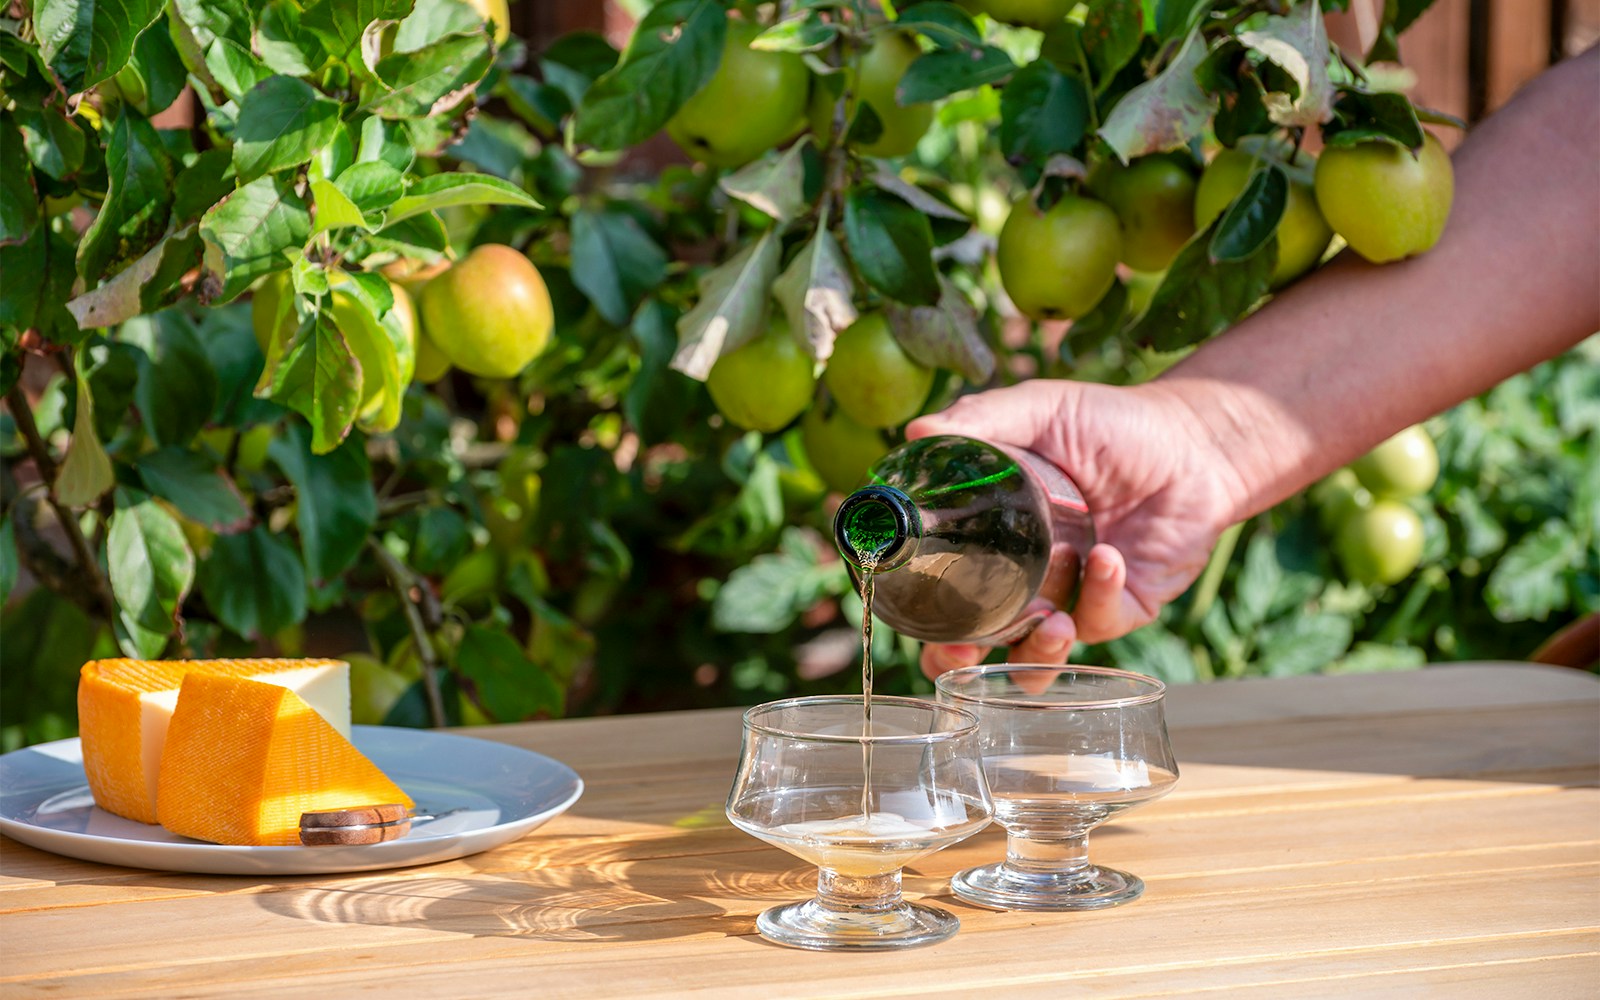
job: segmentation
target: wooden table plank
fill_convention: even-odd
[[[544,751],[578,766],[589,786],[576,808],[520,842],[471,858],[394,872],[311,878],[237,878],[149,872],[84,864],[0,840],[0,940],[7,942],[0,996],[269,995],[314,987],[360,995],[391,990],[398,980],[412,996],[525,996],[535,969],[540,996],[674,996],[696,985],[708,996],[951,996],[1002,985],[1013,995],[1164,996],[1188,990],[1247,995],[1329,995],[1323,981],[1349,994],[1507,995],[1530,987],[1553,998],[1600,975],[1600,683],[1573,671],[1501,666],[1439,668],[1410,674],[1222,684],[1173,690],[1170,717],[1183,774],[1177,792],[1096,834],[1093,856],[1144,875],[1150,891],[1133,906],[1085,915],[998,913],[968,906],[948,895],[948,875],[1003,852],[1003,837],[993,829],[926,860],[907,877],[908,896],[927,896],[962,916],[963,933],[936,947],[889,955],[818,955],[774,947],[753,935],[753,916],[766,906],[808,894],[815,870],[730,828],[720,814],[738,743],[738,712],[728,711],[497,727],[481,734]]]

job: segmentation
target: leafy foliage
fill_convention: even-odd
[[[820,369],[840,331],[880,308],[909,358],[940,371],[925,411],[973,388],[1035,374],[1134,382],[1249,312],[1269,293],[1286,176],[1269,165],[1154,279],[1125,275],[1057,350],[1017,317],[986,266],[1007,203],[1081,189],[1089,167],[1164,150],[1191,169],[1198,144],[1321,133],[1332,144],[1376,138],[1415,148],[1430,116],[1396,94],[1373,92],[1329,44],[1313,4],[1088,2],[1045,32],[1019,31],[944,1],[899,5],[898,26],[920,41],[888,104],[836,102],[834,121],[737,169],[641,168],[618,156],[649,139],[719,70],[730,18],[760,16],[754,5],[688,0],[653,4],[622,53],[597,35],[573,34],[534,52],[515,39],[502,48],[472,8],[455,0],[123,3],[39,0],[29,22],[0,21],[0,383],[11,409],[1,421],[0,592],[5,593],[4,747],[71,733],[73,671],[88,656],[364,652],[411,686],[386,719],[415,725],[739,701],[845,685],[859,659],[859,602],[827,539],[827,451],[808,454],[806,420],[764,437],[728,425],[700,385],[721,356],[756,337],[779,312]],[[1159,623],[1087,654],[1175,679],[1411,667],[1425,659],[1525,654],[1559,617],[1600,606],[1597,368],[1591,346],[1436,420],[1446,473],[1422,511],[1431,534],[1422,570],[1393,589],[1345,584],[1306,498],[1262,516]],[[405,332],[420,275],[486,243],[513,245],[536,265],[554,313],[550,341],[513,380],[418,374],[423,346],[460,331]],[[810,0],[761,32],[754,49],[800,56],[833,95],[872,36],[848,2]],[[858,152],[925,101],[938,101],[936,122],[910,155],[887,162]],[[883,689],[923,692],[914,643],[879,630]],[[189,130],[156,124],[186,89],[203,117]],[[1426,4],[1387,4],[1379,49]]]

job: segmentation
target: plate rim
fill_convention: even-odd
[[[570,788],[562,798],[534,812],[487,826],[434,837],[413,839],[406,837],[377,844],[330,847],[308,847],[292,845],[226,845],[196,841],[138,840],[41,826],[0,813],[0,834],[46,852],[98,864],[182,873],[238,875],[319,875],[414,866],[470,856],[512,842],[573,807],[587,788],[578,771],[563,761],[514,744],[452,732],[397,726],[353,725],[352,742],[361,735],[403,736],[428,741],[484,744],[533,758],[570,776]],[[76,744],[81,785],[88,786],[81,762],[81,737],[75,736],[23,747],[0,755],[0,763],[42,751]],[[105,853],[121,848],[137,855],[158,855],[165,863],[153,864],[139,860],[105,860]],[[54,787],[46,797],[77,786]],[[83,848],[79,851],[63,849],[63,845]]]

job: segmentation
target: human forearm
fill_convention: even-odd
[[[1505,109],[1477,128],[1454,157],[1456,192],[1453,214],[1440,242],[1426,255],[1376,267],[1349,253],[1290,289],[1239,327],[1209,344],[1147,388],[1182,399],[1238,472],[1232,490],[1239,519],[1272,505],[1401,428],[1483,391],[1502,379],[1563,351],[1600,326],[1600,183],[1595,173],[1595,137],[1600,134],[1600,52],[1593,50],[1547,73]]]

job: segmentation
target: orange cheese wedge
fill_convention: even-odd
[[[160,767],[158,814],[161,824],[174,833],[224,845],[298,845],[301,813],[392,803],[412,806],[411,799],[298,695],[283,687],[241,678],[192,672],[183,679]]]
[[[321,712],[335,728],[347,736],[350,730],[348,664],[332,660],[259,659],[150,661],[113,659],[89,662],[82,668],[77,696],[81,744],[86,775],[96,804],[115,814],[144,823],[155,823],[158,773],[169,724],[183,677],[192,672],[256,679],[294,689]]]

